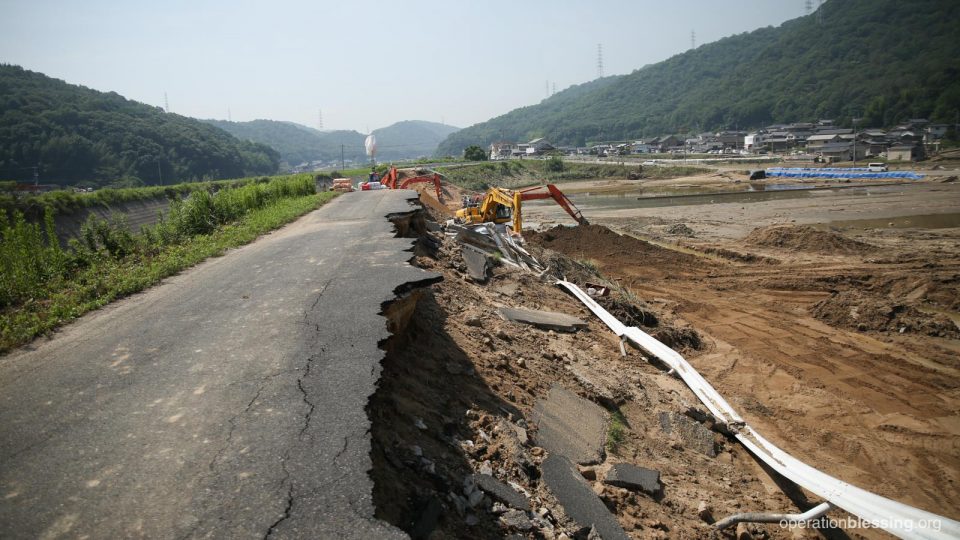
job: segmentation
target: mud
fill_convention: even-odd
[[[802,227],[852,216],[918,215],[916,206],[950,210],[943,193],[919,184],[916,191],[840,211],[854,199],[823,198],[800,208],[791,200],[756,204],[725,214],[716,208],[643,210],[588,217],[594,225],[525,233],[529,248],[554,276],[609,287],[611,295],[599,300],[625,322],[643,327],[682,353],[764,436],[796,457],[846,481],[888,497],[957,519],[960,515],[960,340],[952,316],[960,307],[960,230],[911,228],[843,229]],[[439,250],[416,257],[417,265],[443,273],[446,279],[418,303],[402,345],[388,348],[382,387],[369,407],[373,420],[375,500],[380,516],[417,535],[433,522],[423,538],[499,538],[513,533],[528,538],[586,537],[543,485],[538,472],[546,453],[535,446],[533,427],[527,422],[535,402],[557,383],[623,417],[623,432],[608,443],[606,462],[580,471],[632,538],[723,538],[697,515],[702,501],[716,518],[743,511],[795,512],[821,502],[758,465],[736,442],[714,432],[715,459],[661,429],[660,413],[685,415],[701,421],[692,392],[632,349],[622,358],[616,337],[546,278],[500,266],[485,286],[469,281],[457,246],[445,238]],[[472,507],[462,480],[474,473],[488,473],[525,491],[532,508],[530,530],[513,530],[500,519],[506,509],[484,496]],[[552,333],[500,320],[494,310],[502,306],[563,312],[587,320],[590,327],[573,335]],[[665,491],[659,499],[602,484],[607,468],[620,461],[661,471]],[[879,530],[801,531],[771,526],[748,526],[755,538],[890,538]],[[696,235],[666,234],[669,226],[682,223]]]
[[[630,238],[584,232],[587,242],[571,238],[552,246],[573,258],[589,259],[599,272],[643,300],[673,313],[701,335],[704,347],[686,357],[757,428],[780,447],[838,477],[891,498],[957,519],[960,515],[960,338],[957,325],[960,297],[960,230],[948,220],[929,220],[909,226],[900,216],[955,214],[960,210],[960,189],[933,179],[874,197],[832,196],[741,205],[719,204],[610,212],[586,216],[593,222],[679,250],[684,256],[667,256]],[[836,227],[827,224],[868,218],[892,226]],[[697,232],[696,238],[665,235],[666,228],[679,222]]]

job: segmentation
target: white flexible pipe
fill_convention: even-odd
[[[743,513],[732,515],[717,522],[714,525],[719,531],[739,523],[780,523],[784,525],[794,525],[808,522],[823,516],[834,507],[830,502],[824,502],[803,513],[797,514],[767,513]]]
[[[860,518],[858,526],[881,528],[901,538],[925,540],[944,540],[960,538],[960,522],[883,497],[849,484],[822,472],[794,458],[765,439],[744,421],[711,385],[679,354],[638,328],[626,326],[598,304],[575,284],[563,280],[556,282],[579,299],[619,337],[625,337],[676,371],[711,413],[754,455],[780,474],[838,507]]]

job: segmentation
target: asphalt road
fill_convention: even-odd
[[[413,191],[350,192],[283,229],[166,281],[161,285],[85,317],[50,338],[0,359],[0,537],[5,538],[194,538],[379,538],[404,537],[400,531],[374,519],[371,495],[369,421],[364,409],[379,377],[382,355],[377,343],[388,336],[381,310],[402,283],[426,283],[439,277],[407,265],[412,239],[395,238],[387,214],[410,211]]]

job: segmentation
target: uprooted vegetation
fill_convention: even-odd
[[[527,538],[585,538],[589,530],[569,515],[543,476],[544,461],[553,454],[542,446],[535,410],[557,384],[607,409],[608,428],[597,443],[608,451],[598,464],[578,466],[580,481],[631,537],[708,537],[716,534],[697,512],[702,502],[718,515],[733,513],[744,503],[752,510],[780,511],[795,508],[783,494],[759,496],[763,488],[752,474],[747,453],[701,424],[702,414],[691,406],[697,400],[683,384],[646,360],[641,352],[630,349],[621,357],[619,342],[583,305],[553,284],[552,271],[582,285],[609,286],[610,294],[598,300],[628,324],[643,327],[678,349],[693,351],[703,346],[699,335],[661,307],[648,306],[593,267],[546,248],[529,246],[549,270],[541,276],[501,262],[484,284],[471,279],[459,244],[439,233],[423,233],[431,239],[419,244],[415,264],[443,274],[445,280],[419,296],[408,323],[389,340],[380,386],[367,408],[372,421],[374,496],[377,516],[407,531],[414,538],[500,538],[512,533]],[[568,334],[504,320],[496,311],[503,306],[563,313],[581,318],[588,327]],[[606,483],[613,463],[638,465],[659,471],[664,490],[651,494]],[[578,233],[613,240],[621,237],[592,226]],[[751,528],[768,537],[785,537],[779,529],[759,526]],[[554,231],[565,238],[578,232]]]

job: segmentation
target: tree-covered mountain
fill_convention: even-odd
[[[379,159],[385,160],[431,156],[435,153],[439,144],[450,135],[460,129],[441,123],[415,120],[396,122],[388,127],[373,130],[377,141]]]
[[[280,152],[282,160],[293,166],[305,162],[320,160],[325,161],[340,161],[342,144],[344,159],[359,161],[366,160],[364,142],[366,135],[353,131],[322,131],[291,122],[267,120],[257,120],[246,122],[233,122],[218,120],[203,120],[220,128],[239,138],[266,144]],[[412,158],[433,155],[439,143],[458,129],[444,124],[422,121],[401,121],[390,126],[372,131],[377,139],[377,157],[381,160]]]
[[[262,119],[244,122],[235,122],[220,120],[202,120],[225,131],[240,139],[252,141],[270,146],[279,152],[282,160],[292,167],[304,162],[341,160],[341,145],[343,145],[344,159],[359,160],[365,159],[364,140],[366,136],[353,130],[330,131],[319,131],[295,123]]]
[[[960,15],[955,2],[948,0],[827,0],[814,14],[704,45],[594,87],[583,85],[540,102],[459,131],[440,144],[438,155],[459,155],[468,144],[486,145],[500,139],[525,141],[543,135],[555,144],[580,145],[589,140],[615,140],[727,128],[757,127],[773,123],[831,118],[845,125],[853,117],[864,117],[860,125],[884,127],[912,118],[926,118],[934,122],[955,123],[960,104]]]
[[[35,168],[42,183],[71,184],[86,182],[96,185],[106,185],[121,180],[129,184],[151,184],[170,183],[209,178],[218,179],[275,173],[278,167],[280,154],[267,146],[239,140],[221,130],[191,118],[165,112],[159,108],[126,99],[114,92],[104,93],[55,79],[11,65],[0,65],[0,180],[33,180]]]

